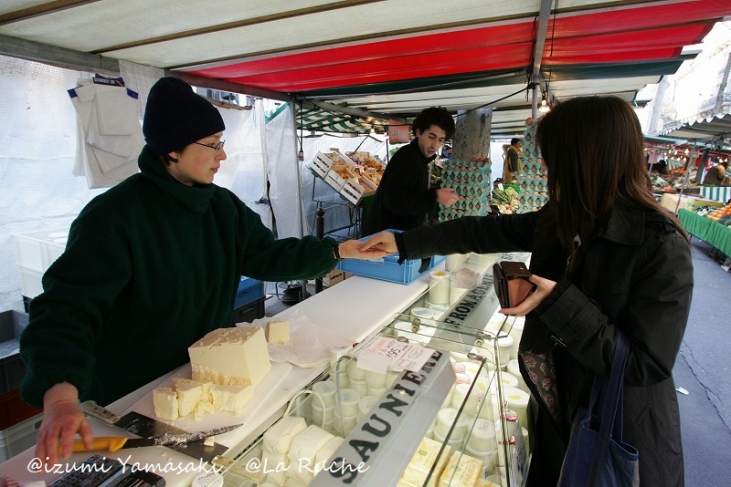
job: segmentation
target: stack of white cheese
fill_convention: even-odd
[[[153,391],[153,403],[155,414],[158,418],[166,420],[175,420],[192,414],[196,420],[216,411],[222,411],[238,414],[251,398],[256,387],[271,370],[271,366],[264,329],[260,327],[233,327],[213,330],[188,348],[192,372],[192,379],[182,378],[174,378],[172,387],[159,387]],[[285,344],[289,339],[288,322],[270,322],[267,326],[266,335],[270,340]]]
[[[288,416],[281,419],[269,429],[263,436],[262,446],[263,450],[261,461],[262,466],[267,474],[267,485],[297,487],[309,485],[317,474],[329,466],[327,462],[344,440],[341,436],[335,436],[314,425],[308,426],[302,417]]]

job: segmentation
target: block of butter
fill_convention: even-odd
[[[286,344],[290,341],[289,321],[269,321],[266,325],[266,338],[269,343]]]
[[[436,466],[427,484],[427,487],[435,487],[439,479],[451,453],[451,446],[445,445],[443,454],[439,457],[439,452],[442,447],[442,443],[424,437],[409,463],[402,477],[402,481],[417,485],[423,486],[432,467],[436,462]]]
[[[459,452],[455,452],[451,457],[446,467],[443,472],[439,482],[439,487],[474,487],[482,473],[483,462],[466,454]]]

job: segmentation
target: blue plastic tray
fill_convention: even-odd
[[[385,257],[380,261],[376,261],[352,259],[344,259],[338,263],[337,269],[357,275],[403,284],[409,284],[431,269],[436,265],[445,260],[446,256],[432,256],[428,268],[423,272],[419,272],[422,263],[421,259],[404,261],[400,266],[398,263],[399,256],[397,252],[396,254]],[[365,242],[370,236],[359,239]],[[387,230],[393,232],[400,232],[400,230]]]
[[[235,300],[234,308],[235,310],[260,298],[264,297],[264,284],[262,281],[244,276],[242,276],[238,288]]]

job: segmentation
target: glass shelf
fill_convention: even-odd
[[[433,350],[429,363],[417,373],[390,367],[382,374],[359,367],[356,358],[344,355],[293,398],[285,415],[223,470],[224,487],[284,484],[322,486],[337,485],[436,486],[463,485],[463,476],[472,481],[479,478],[483,485],[518,486],[527,465],[526,430],[520,424],[527,401],[527,393],[520,391],[526,404],[511,402],[506,395],[508,388],[518,390],[518,378],[505,370],[514,345],[511,335],[521,318],[494,316],[498,307],[490,272],[477,287],[445,306],[435,307],[429,300],[429,288],[375,335]],[[504,254],[480,261],[515,260],[522,257]],[[435,311],[432,315],[415,313],[419,308]],[[474,262],[467,261],[454,271],[474,266]],[[507,405],[519,410],[517,415]]]

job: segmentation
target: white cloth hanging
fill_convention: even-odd
[[[72,102],[77,112],[79,136],[77,146],[77,158],[74,168],[73,175],[85,176],[89,189],[111,187],[138,171],[137,157],[144,144],[144,139],[138,117],[139,111],[135,94],[121,84],[101,84],[92,79],[78,79],[78,86],[69,91]],[[95,78],[99,81],[106,78]]]

